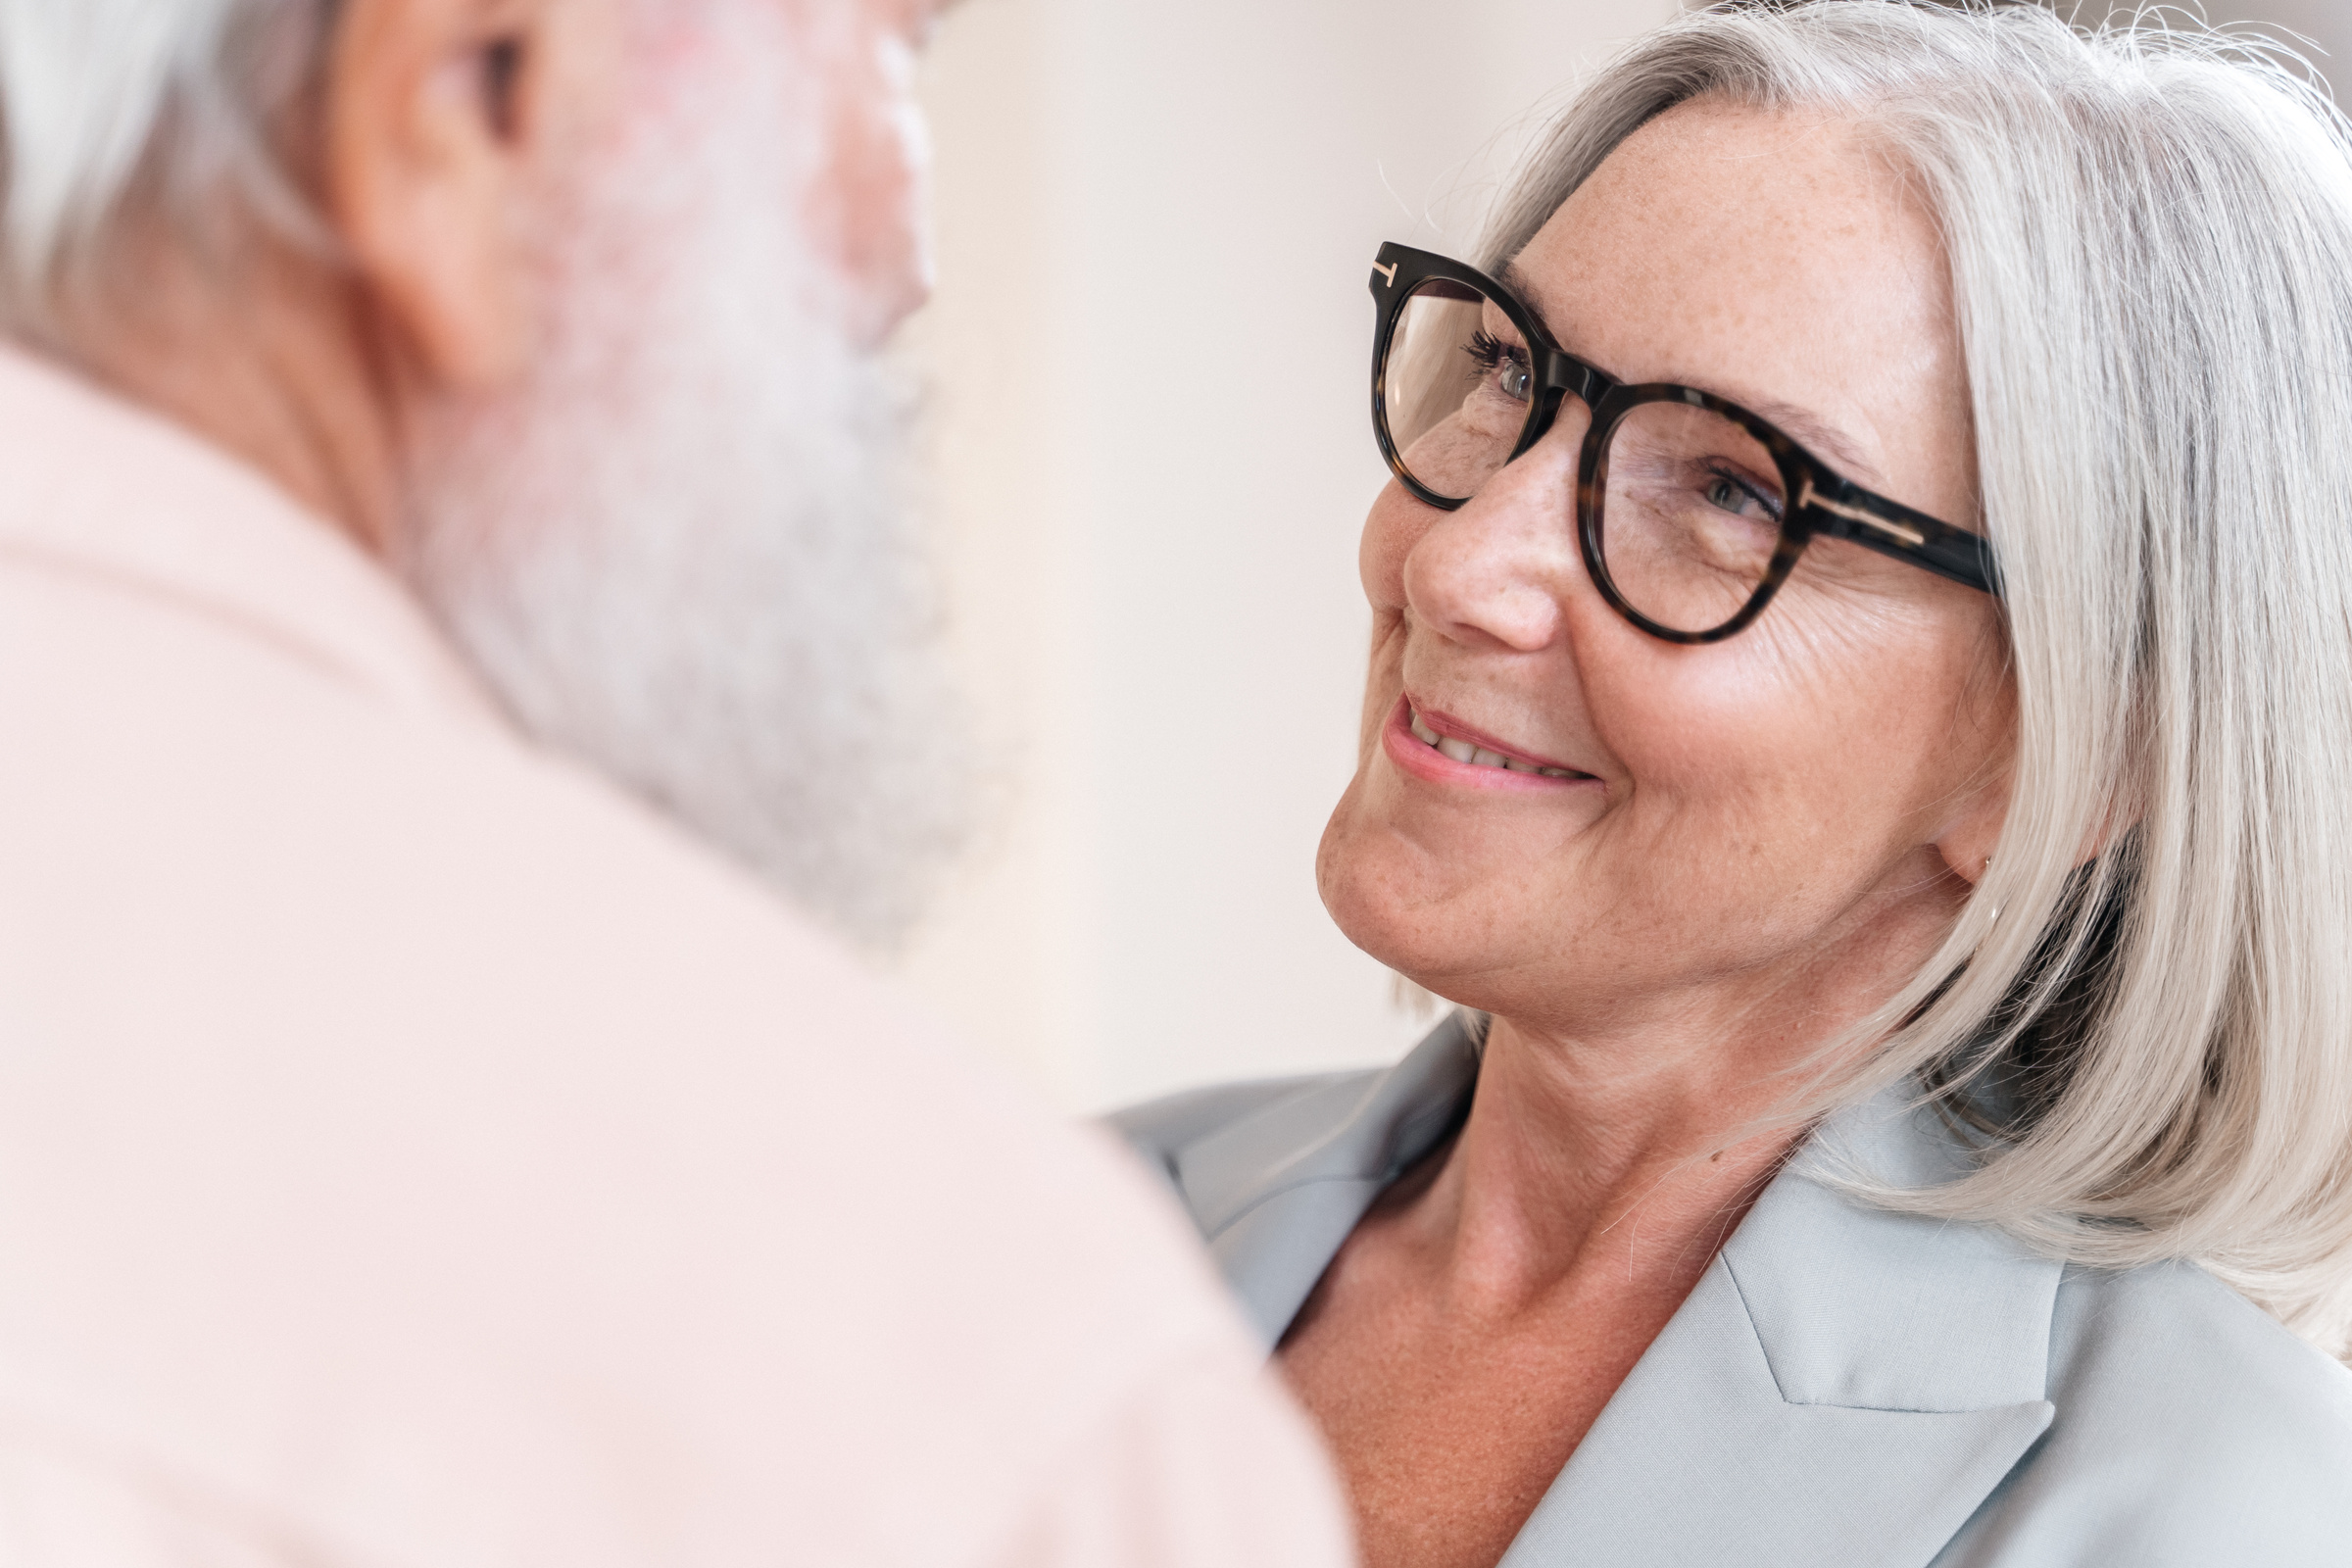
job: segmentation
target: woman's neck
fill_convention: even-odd
[[[1434,1287],[1466,1308],[1508,1314],[1583,1298],[1581,1289],[1614,1280],[1616,1290],[1678,1304],[1806,1129],[1786,1114],[1788,1102],[1841,1039],[1849,1044],[1943,940],[1952,913],[1943,905],[1966,891],[1950,878],[1945,901],[1919,898],[1919,887],[1858,906],[1850,925],[1798,961],[1725,976],[1671,997],[1583,996],[1568,1017],[1501,1010],[1492,1017],[1472,1110],[1449,1151],[1383,1205]]]
[[[1400,1221],[1458,1306],[1481,1317],[1511,1317],[1583,1293],[1583,1286],[1604,1276],[1638,1295],[1679,1303],[1800,1135],[1801,1127],[1770,1120],[1791,1084],[1777,1072],[1726,1068],[1719,1054],[1649,1055],[1628,1062],[1619,1048],[1604,1051],[1536,1034],[1503,1017],[1492,1021],[1471,1114],[1448,1152],[1413,1188],[1397,1194]]]

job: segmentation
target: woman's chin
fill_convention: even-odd
[[[1475,986],[1474,975],[1494,965],[1493,944],[1476,941],[1474,933],[1494,928],[1465,906],[1464,890],[1427,885],[1426,866],[1411,863],[1417,857],[1379,854],[1341,831],[1336,816],[1318,858],[1318,886],[1325,907],[1344,936],[1370,956],[1444,1000],[1473,1005],[1456,993]]]

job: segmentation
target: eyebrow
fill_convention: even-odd
[[[1846,436],[1812,412],[1785,401],[1729,398],[1775,426],[1846,477],[1874,489],[1884,486],[1885,478]],[[1497,280],[1536,317],[1538,322],[1556,344],[1561,335],[1546,316],[1534,293],[1531,280],[1515,262],[1505,262],[1496,271]]]
[[[1735,399],[1836,468],[1842,477],[1862,483],[1866,488],[1883,489],[1886,480],[1844,434],[1802,407],[1773,400],[1758,402]]]

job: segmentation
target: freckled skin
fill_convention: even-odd
[[[1284,1369],[1333,1440],[1373,1564],[1490,1565],[1785,1152],[1788,1135],[1733,1140],[1782,1090],[1771,1077],[1889,998],[1942,940],[1999,833],[2014,722],[1997,611],[1990,598],[1845,544],[1817,542],[1759,623],[1727,643],[1686,648],[1647,637],[1609,610],[1583,572],[1571,509],[1584,412],[1571,403],[1545,439],[1453,514],[1427,508],[1392,482],[1366,520],[1359,567],[1375,619],[1358,770],[1327,828],[1317,866],[1325,904],[1351,940],[1422,985],[1495,1017],[1477,1101],[1465,1132],[1389,1196],[1345,1248],[1282,1350]],[[1693,103],[1659,118],[1613,155],[1516,259],[1531,300],[1565,348],[1628,381],[1667,380],[1805,410],[1853,450],[1850,478],[1956,524],[1977,523],[1968,389],[1936,225],[1858,128],[1825,118]],[[1595,780],[1533,792],[1452,789],[1401,771],[1381,741],[1399,695]]]

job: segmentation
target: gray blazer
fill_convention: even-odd
[[[1962,1156],[1932,1112],[1906,1113],[1892,1097],[1831,1119],[1768,1188],[1562,1469],[1503,1559],[1504,1568],[1580,1564],[1838,1568],[2352,1568],[2352,1375],[2201,1270],[2185,1264],[2098,1272],[2037,1258],[1992,1228],[1893,1214],[1850,1201],[1823,1179],[1843,1170],[1920,1186],[1955,1175]],[[1477,1074],[1477,1054],[1457,1014],[1393,1068],[1210,1089],[1146,1104],[1111,1122],[1174,1185],[1265,1343],[1273,1346],[1378,1192],[1459,1124]]]

